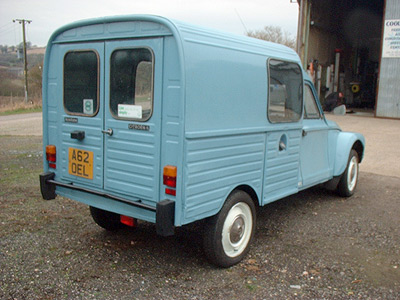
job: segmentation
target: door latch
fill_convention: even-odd
[[[102,130],[103,135],[104,134],[108,134],[106,135],[112,136],[113,134],[113,130],[110,128],[106,130]]]
[[[85,137],[85,133],[86,132],[77,130],[72,132],[71,133],[70,135],[72,139],[76,139],[80,141],[84,139]]]

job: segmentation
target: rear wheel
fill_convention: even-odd
[[[109,231],[115,231],[124,227],[124,226],[120,221],[120,215],[107,211],[90,206],[90,212],[92,217],[96,224],[97,224],[101,227]]]
[[[347,197],[349,197],[353,195],[357,185],[358,180],[359,166],[359,159],[358,154],[353,148],[350,153],[347,166],[345,171],[338,185],[337,190],[340,196]]]
[[[249,251],[251,242],[254,236],[256,218],[255,211],[255,207],[254,203],[249,195],[242,191],[236,191],[230,195],[219,213],[215,216],[209,219],[209,222],[206,228],[204,239],[204,247],[205,253],[209,260],[214,264],[221,267],[229,267],[240,262]]]

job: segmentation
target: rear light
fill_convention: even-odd
[[[176,190],[175,189],[167,188],[165,189],[165,193],[169,195],[176,196]]]
[[[176,196],[176,186],[177,172],[177,168],[176,166],[172,166],[168,165],[164,167],[163,174],[163,184],[167,186],[166,190],[165,188],[165,193],[169,195]]]
[[[125,216],[124,215],[120,215],[120,221],[121,223],[126,225],[130,227],[137,227],[137,220],[131,217]]]
[[[56,169],[56,146],[54,145],[47,145],[46,148],[46,159],[49,163],[49,167],[55,169]]]

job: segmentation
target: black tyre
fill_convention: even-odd
[[[125,225],[120,222],[120,215],[107,211],[90,206],[90,212],[92,217],[96,224],[97,224],[101,227],[109,231],[115,231],[124,227],[124,226]]]
[[[249,195],[242,191],[235,191],[229,196],[221,210],[217,215],[209,219],[206,228],[204,238],[204,250],[209,261],[217,266],[227,268],[240,262],[250,249],[250,245],[254,236],[256,219],[255,208],[254,203]]]
[[[350,153],[346,169],[341,178],[338,185],[337,190],[340,196],[345,197],[349,197],[353,195],[357,185],[358,180],[359,166],[359,159],[358,154],[353,148]]]

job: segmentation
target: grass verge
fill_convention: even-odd
[[[39,98],[31,98],[33,99],[29,103],[25,103],[23,97],[6,97],[2,96],[1,98],[0,96],[0,116],[4,116],[8,115],[28,113],[39,112],[43,111],[42,110],[42,106],[41,99]]]

